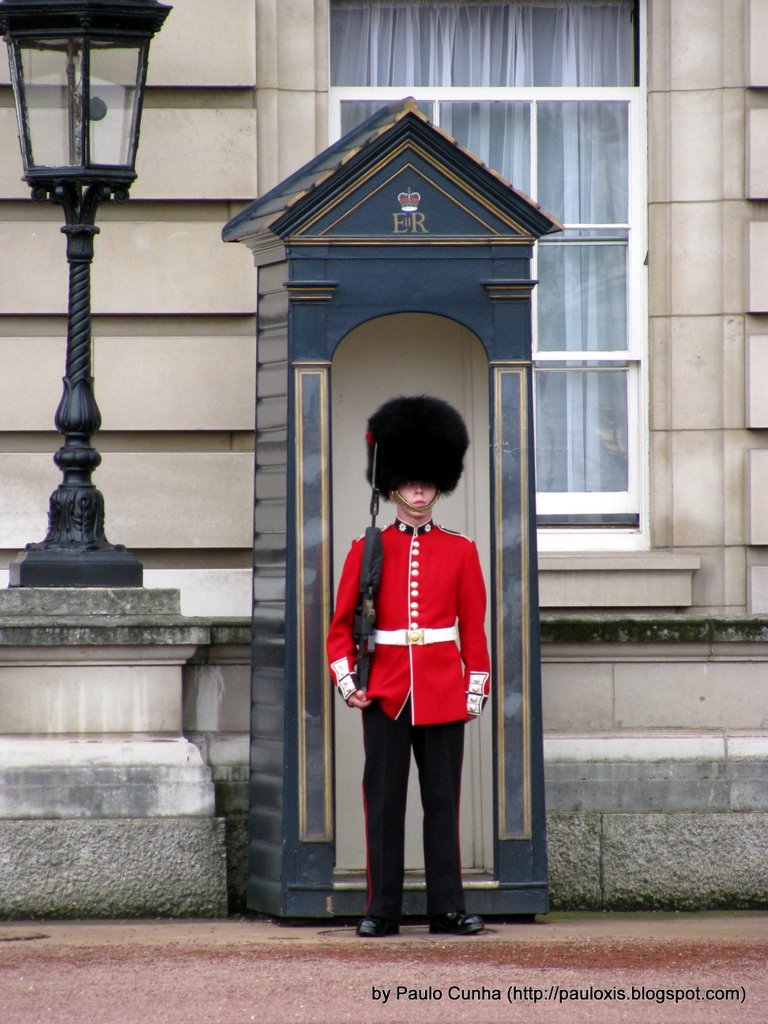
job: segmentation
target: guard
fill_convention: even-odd
[[[356,933],[363,938],[398,934],[403,893],[405,814],[411,748],[417,764],[424,817],[424,848],[429,926],[432,933],[471,935],[484,931],[482,918],[466,913],[461,875],[459,809],[465,724],[481,714],[490,690],[490,663],[485,632],[486,593],[476,546],[469,538],[434,524],[431,512],[440,495],[454,490],[461,476],[469,438],[461,416],[449,403],[427,396],[393,398],[373,414],[368,423],[368,479],[375,491],[397,504],[397,519],[381,531],[381,571],[375,590],[375,624],[367,687],[362,689],[357,675],[356,612],[359,604],[364,538],[354,541],[345,562],[327,642],[328,657],[336,687],[348,706],[362,711],[365,758],[363,792],[366,822],[368,905]]]

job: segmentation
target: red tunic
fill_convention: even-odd
[[[377,644],[372,658],[367,695],[380,701],[381,707],[392,718],[398,717],[410,695],[412,724],[425,725],[469,719],[466,696],[471,678],[488,696],[490,665],[484,627],[486,592],[476,546],[470,539],[430,523],[414,528],[398,521],[382,530],[383,562],[380,587],[376,600],[377,630],[432,629],[458,626],[458,640],[411,646]],[[355,667],[357,654],[353,636],[354,612],[358,601],[363,538],[354,541],[344,565],[327,642],[327,653],[336,684]]]

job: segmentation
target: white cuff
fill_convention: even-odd
[[[358,688],[356,678],[352,675],[347,675],[340,680],[337,684],[338,691],[346,703]]]
[[[349,698],[358,688],[356,677],[351,673],[348,659],[345,657],[333,662],[330,666],[335,678],[337,688],[343,700],[347,702]]]
[[[486,684],[489,678],[489,673],[481,672],[470,672],[468,688],[466,698],[468,715],[479,716],[482,712],[488,697],[485,692]]]

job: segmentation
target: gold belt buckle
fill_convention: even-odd
[[[424,645],[425,633],[424,629],[411,629],[406,632],[406,641],[407,645]]]

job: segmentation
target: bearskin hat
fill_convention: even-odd
[[[460,479],[463,469],[463,461],[469,442],[467,428],[460,414],[446,401],[426,395],[393,398],[383,405],[369,418],[366,438],[368,459],[366,478],[385,497],[403,483],[409,481],[421,481],[433,483],[441,493],[448,494],[454,490]],[[376,450],[376,479],[373,481],[374,450]]]

